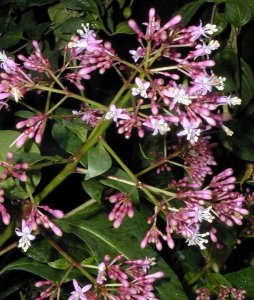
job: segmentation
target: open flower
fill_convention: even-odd
[[[30,241],[34,240],[36,238],[35,236],[31,234],[32,230],[27,224],[25,220],[22,220],[22,229],[16,228],[15,231],[17,235],[18,236],[22,238],[19,241],[18,247],[22,249],[25,253],[31,245],[31,243]]]
[[[71,295],[68,300],[86,300],[88,299],[85,294],[87,291],[91,289],[92,285],[92,284],[85,285],[82,289],[78,284],[78,283],[74,278],[73,280],[73,285],[75,289],[75,291],[73,291],[72,290]]]
[[[150,82],[146,82],[141,80],[141,79],[137,77],[136,76],[135,81],[137,87],[132,88],[132,95],[135,96],[139,95],[139,93],[141,97],[146,98],[148,97],[147,92],[147,90],[150,86]]]

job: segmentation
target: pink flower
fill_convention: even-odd
[[[198,128],[200,124],[200,121],[195,121],[191,123],[184,115],[182,122],[181,123],[184,129],[184,130],[178,133],[177,136],[187,136],[187,140],[189,140],[191,144],[193,144],[197,142],[201,132],[202,131]]]
[[[6,56],[5,52],[3,51],[4,52],[0,52],[0,66],[5,72],[10,74],[15,73],[18,67],[18,65],[14,62],[12,58]]]
[[[19,241],[18,247],[21,248],[25,253],[31,245],[31,242],[29,241],[33,241],[36,237],[35,236],[31,234],[32,230],[33,229],[29,226],[27,224],[25,220],[22,220],[22,229],[16,228],[15,231],[17,235],[18,236],[22,238]]]
[[[73,280],[73,285],[75,289],[76,290],[72,291],[70,297],[69,296],[68,300],[88,300],[88,299],[85,294],[87,291],[91,289],[92,285],[92,284],[85,285],[82,289],[78,284],[78,283],[74,278]]]
[[[139,93],[141,97],[145,98],[149,97],[147,95],[147,90],[150,86],[150,82],[142,81],[140,78],[136,77],[135,79],[135,83],[137,87],[132,88],[132,95],[135,96],[139,95]]]

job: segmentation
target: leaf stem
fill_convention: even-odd
[[[94,278],[83,268],[81,267],[80,263],[76,261],[61,248],[56,242],[43,232],[40,233],[47,239],[47,240],[51,245],[54,248],[68,261],[72,264],[72,266],[76,268],[88,279],[94,284],[96,284],[96,282]]]

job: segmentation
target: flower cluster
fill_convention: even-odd
[[[43,213],[41,209],[49,213],[56,218],[60,219],[64,216],[63,211],[56,209],[52,209],[46,205],[42,206],[41,205],[37,206],[28,201],[23,207],[24,213],[24,218],[22,221],[22,229],[16,229],[16,234],[22,238],[19,241],[19,247],[23,249],[26,252],[31,245],[30,241],[36,238],[30,233],[37,230],[39,226],[43,226],[46,230],[50,228],[57,236],[62,236],[62,230],[51,221],[48,216]]]
[[[18,122],[16,125],[16,129],[21,129],[26,128],[22,133],[10,146],[14,145],[14,143],[17,148],[21,148],[24,145],[27,140],[32,138],[34,137],[36,143],[39,145],[42,139],[43,133],[46,123],[47,119],[47,115],[43,114],[40,114],[40,115],[29,118],[23,121]]]
[[[154,273],[148,274],[148,271],[151,266],[155,265],[154,259],[144,259],[128,260],[124,259],[122,255],[119,255],[111,261],[109,256],[106,255],[103,262],[98,266],[98,275],[96,280],[97,284],[93,289],[91,283],[81,288],[78,284],[76,280],[73,280],[73,284],[75,289],[71,294],[68,300],[76,300],[80,299],[83,300],[87,299],[88,300],[104,299],[109,300],[113,299],[117,300],[126,299],[146,299],[155,300],[157,299],[153,291],[154,290],[153,285],[155,281],[163,277],[163,273],[159,271]]]
[[[224,300],[229,299],[242,300],[246,298],[246,291],[242,289],[238,289],[231,287],[225,287],[221,286],[219,289],[216,300]],[[196,300],[206,300],[215,299],[210,297],[212,297],[210,289],[206,288],[200,288],[196,290],[197,295]]]
[[[182,201],[183,206],[179,208],[172,207],[166,202],[162,204],[160,210],[156,207],[155,214],[147,220],[152,226],[141,243],[142,249],[149,243],[154,243],[159,251],[162,249],[161,239],[166,241],[170,249],[174,248],[173,234],[184,237],[188,245],[198,245],[202,250],[206,248],[205,244],[207,244],[209,234],[212,242],[217,242],[216,231],[213,225],[215,218],[229,226],[238,225],[242,225],[242,217],[248,214],[248,210],[243,207],[244,203],[244,196],[234,191],[236,178],[232,175],[234,170],[228,169],[215,176],[207,187],[203,189],[195,189],[190,187],[185,179],[178,184],[178,189],[176,193],[175,198]],[[156,227],[157,217],[159,212],[163,212],[166,217],[166,223],[165,234]],[[200,229],[204,222],[206,227],[211,229],[202,233]]]
[[[27,177],[26,172],[29,166],[28,163],[18,163],[14,164],[13,162],[13,158],[14,156],[12,152],[9,152],[7,153],[6,162],[2,161],[0,161],[0,168],[1,166],[3,170],[1,174],[0,175],[0,181],[2,181],[6,180],[8,176],[10,176],[19,180],[23,182],[25,182],[27,181]]]
[[[114,204],[114,207],[111,212],[110,212],[108,217],[110,221],[114,221],[113,226],[115,227],[113,228],[118,228],[121,224],[123,220],[126,215],[130,218],[134,217],[134,212],[132,203],[128,195],[122,194],[124,193],[119,192],[108,197],[109,202]]]

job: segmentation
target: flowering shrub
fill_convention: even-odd
[[[226,160],[226,148],[241,161],[253,161],[254,157],[248,150],[252,143],[241,137],[241,129],[249,133],[248,121],[239,122],[235,117],[240,107],[248,107],[254,92],[251,81],[254,77],[248,64],[237,56],[237,39],[239,28],[249,22],[251,17],[248,5],[239,6],[236,1],[214,1],[210,23],[201,21],[188,25],[188,18],[207,1],[192,1],[163,23],[153,7],[149,9],[147,21],[141,24],[130,17],[132,3],[118,2],[128,20],[118,24],[114,32],[108,31],[102,23],[106,16],[112,14],[113,8],[96,1],[77,1],[68,5],[65,0],[53,5],[55,1],[37,2],[39,6],[49,5],[48,13],[55,26],[53,29],[58,56],[53,60],[42,32],[38,39],[31,38],[25,52],[23,45],[16,51],[11,51],[12,43],[0,52],[0,114],[10,117],[12,123],[1,130],[0,169],[1,256],[5,259],[1,272],[4,284],[15,270],[33,273],[33,280],[17,280],[16,288],[0,291],[1,299],[18,292],[21,299],[109,299],[212,299],[252,299],[254,295],[250,283],[253,278],[253,267],[249,266],[237,272],[230,271],[227,261],[236,246],[245,238],[253,236],[253,195],[251,191],[253,164],[247,164],[246,172],[241,173],[232,162]],[[111,35],[135,34],[136,38],[124,55],[118,54],[118,47]],[[69,26],[86,7],[87,12],[76,30],[64,27],[57,17],[58,12],[71,14],[73,19],[65,20]],[[219,64],[229,54],[236,60],[233,64],[236,74],[234,79]],[[228,22],[232,25],[230,39],[225,41],[221,34]],[[103,80],[112,77],[109,96],[103,92]],[[235,89],[227,85],[230,80],[235,83]],[[77,187],[81,193],[76,200],[75,191]],[[95,28],[105,31],[109,40]],[[8,30],[0,39],[8,38]],[[73,35],[64,38],[65,31]],[[226,6],[220,6],[220,2],[226,2]],[[219,9],[225,9],[222,17]],[[253,266],[253,257],[248,262]]]

